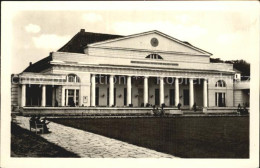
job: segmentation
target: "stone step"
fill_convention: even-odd
[[[195,113],[194,110],[182,110],[183,114],[203,114],[202,110],[197,110]]]

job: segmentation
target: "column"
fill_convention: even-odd
[[[207,79],[204,79],[203,84],[203,107],[207,107]]]
[[[65,106],[65,87],[64,86],[60,86],[62,87],[61,100],[61,106]]]
[[[129,104],[132,104],[131,99],[131,93],[132,95],[131,90],[132,90],[131,81],[131,76],[128,76],[127,79],[127,106],[129,106]]]
[[[79,100],[78,105],[81,106],[82,106],[83,102],[83,99],[81,90],[82,90],[80,85],[79,93],[78,97],[79,95],[78,102]]]
[[[95,74],[92,74],[91,79],[91,106],[95,106],[95,98],[96,94],[95,96],[96,86],[95,76],[96,78]]]
[[[161,77],[160,78],[160,104],[161,106],[164,102],[164,80],[163,79],[165,78]]]
[[[109,80],[109,106],[113,106],[114,104],[114,75],[110,75]]]
[[[191,110],[194,104],[194,89],[193,80],[191,77],[189,80],[189,105]]]
[[[175,78],[175,105],[176,107],[179,103],[179,78]]]
[[[46,85],[42,85],[42,95],[41,106],[45,107],[46,105]]]
[[[22,88],[21,99],[21,105],[23,108],[26,104],[26,85],[24,84],[22,84]]]
[[[148,76],[144,76],[144,96],[143,94],[144,98],[144,107],[146,107],[146,105],[148,102]]]

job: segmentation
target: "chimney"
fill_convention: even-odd
[[[80,31],[81,33],[85,33],[85,29],[81,29]]]
[[[29,64],[31,67],[32,63],[32,62],[30,62]]]

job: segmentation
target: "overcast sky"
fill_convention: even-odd
[[[16,11],[13,15],[11,22],[12,26],[12,40],[11,51],[12,62],[11,73],[19,73],[29,65],[29,62],[35,62],[49,55],[50,52],[56,51],[72,38],[81,29],[85,29],[85,31],[103,33],[126,35],[152,30],[158,30],[173,37],[183,41],[187,41],[193,45],[209,52],[213,54],[212,58],[220,58],[225,60],[243,59],[251,63],[253,58],[258,56],[257,46],[259,43],[258,39],[259,33],[259,17],[258,8],[254,7],[254,3],[250,4],[228,3],[205,3],[207,4],[198,3],[189,5],[185,4],[171,2],[165,3],[161,2],[159,7],[157,3],[146,3],[146,5],[131,3],[122,6],[110,3],[105,9],[102,3],[102,9],[100,3],[96,5],[93,3],[89,6],[85,8],[80,8],[80,10],[74,10],[73,7],[69,10],[65,7],[55,11],[55,4],[52,5],[53,8],[49,10],[32,10]]]

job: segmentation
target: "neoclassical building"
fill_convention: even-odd
[[[56,52],[51,52],[49,56],[35,63],[31,63],[22,73],[12,75],[12,105],[18,107],[26,112],[31,110],[45,112],[56,112],[61,113],[69,109],[76,112],[85,113],[105,110],[110,111],[114,110],[123,111],[128,110],[129,112],[147,109],[150,110],[152,105],[163,106],[167,109],[174,111],[178,111],[176,107],[180,102],[182,109],[190,109],[194,104],[205,109],[204,111],[211,111],[208,109],[232,109],[240,103],[249,102],[249,85],[241,88],[235,86],[234,81],[237,78],[238,72],[234,70],[232,64],[220,63],[211,63],[210,60],[211,53],[198,48],[187,42],[179,40],[156,30],[142,33],[125,36],[87,32],[83,28],[66,44]]]

